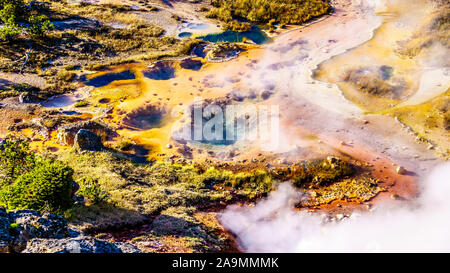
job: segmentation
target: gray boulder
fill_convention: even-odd
[[[11,240],[10,231],[9,233],[10,225],[10,221],[5,209],[4,208],[0,208],[0,253],[4,253],[8,251],[9,241]]]
[[[71,146],[74,144],[74,140],[76,136],[81,129],[90,130],[88,131],[94,132],[104,141],[111,137],[117,136],[117,133],[111,127],[104,123],[100,121],[94,120],[87,121],[83,121],[65,125],[58,129],[57,142],[62,145]]]
[[[10,222],[16,224],[10,230],[12,237],[10,241],[10,247],[12,252],[20,252],[24,250],[28,241],[34,238],[51,238],[60,239],[69,236],[69,230],[67,226],[67,221],[62,217],[52,214],[46,214],[42,215],[37,211],[20,210],[18,211],[9,212],[9,218]]]
[[[80,151],[99,151],[103,149],[103,146],[101,138],[95,133],[89,130],[83,129],[81,129],[76,135],[74,140],[74,144],[73,146],[75,150]]]

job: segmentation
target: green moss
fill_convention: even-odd
[[[29,171],[35,167],[36,162],[35,153],[29,150],[29,143],[24,140],[18,139],[8,136],[4,141],[3,145],[0,149],[0,189],[5,186],[9,185],[14,181],[21,175]]]
[[[41,211],[48,210],[55,212],[59,212],[70,207],[72,203],[71,193],[72,195],[73,170],[65,164],[60,161],[47,160],[40,160],[32,170],[18,177],[13,183],[2,188],[0,192],[0,204],[4,206],[9,210],[18,209],[29,209]]]
[[[64,70],[61,70],[57,72],[56,76],[59,80],[67,82],[73,81],[71,80],[75,79],[76,75],[74,72],[72,72]]]

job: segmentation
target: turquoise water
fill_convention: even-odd
[[[221,33],[211,34],[206,34],[208,35],[197,37],[200,39],[211,42],[241,42],[245,38],[252,41],[257,44],[262,44],[271,40],[264,32],[262,32],[260,28],[254,25],[251,30],[246,32],[236,32],[228,30]]]
[[[189,23],[186,28],[193,30],[205,30],[209,28],[210,27],[206,24],[202,23]]]

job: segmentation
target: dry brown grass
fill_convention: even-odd
[[[350,82],[356,86],[360,91],[376,96],[386,96],[393,97],[395,87],[387,82],[380,79],[377,75],[371,74],[364,74],[360,72],[357,68],[356,70],[350,70],[345,72],[342,78],[343,81]]]

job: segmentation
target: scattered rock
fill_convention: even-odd
[[[36,211],[26,210],[18,210],[7,213],[4,208],[0,208],[0,253],[10,252],[39,253],[68,253],[72,252],[77,253],[137,253],[141,252],[136,246],[126,243],[111,243],[88,236],[84,235],[81,231],[74,229],[68,227],[67,222],[64,218],[53,214],[42,214]]]
[[[69,230],[67,226],[67,221],[62,217],[52,214],[47,214],[41,215],[39,212],[26,210],[20,210],[9,212],[8,216],[11,224],[12,222],[14,227],[10,232],[11,236],[9,244],[10,251],[15,252],[20,252],[24,250],[28,241],[34,238],[51,238],[60,239],[69,236]]]
[[[391,196],[391,199],[395,200],[399,200],[400,198],[401,197],[397,194],[391,194],[390,198]]]
[[[399,165],[396,169],[396,172],[401,175],[407,174],[406,173],[406,169],[404,167],[400,166]]]
[[[88,236],[81,236],[76,238],[67,238],[59,240],[55,239],[34,239],[28,242],[27,248],[22,253],[137,253],[141,252],[138,248],[130,244],[122,243],[116,244],[101,240]]]

